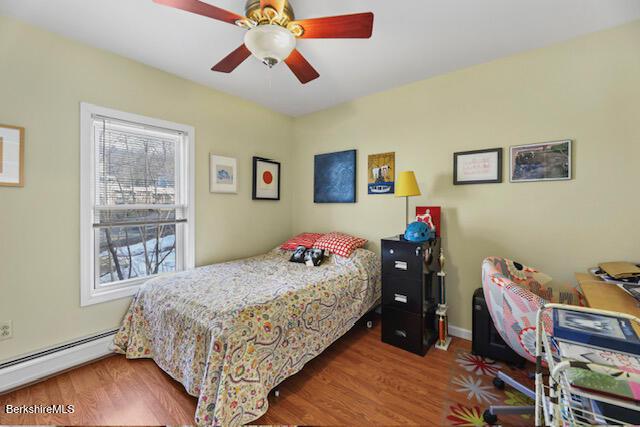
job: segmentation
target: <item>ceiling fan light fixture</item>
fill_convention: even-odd
[[[244,18],[235,21],[235,24],[240,27],[248,30],[254,28],[258,25],[258,23],[248,18]]]
[[[245,44],[251,53],[270,68],[285,60],[291,53],[296,45],[296,39],[292,32],[278,25],[269,24],[267,25],[261,25],[251,29],[245,34]]]

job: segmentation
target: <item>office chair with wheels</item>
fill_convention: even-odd
[[[534,269],[504,258],[490,257],[484,260],[482,266],[482,283],[487,307],[497,330],[505,342],[518,354],[531,362],[535,362],[536,328],[536,317],[539,307],[548,302],[561,302],[567,304],[582,305],[582,299],[577,290],[567,292],[555,293],[549,285],[552,278]],[[536,406],[500,406],[492,405],[483,415],[486,423],[496,424],[498,414],[533,414]],[[493,382],[496,387],[502,389],[507,384],[535,401],[535,391],[518,382],[504,372],[500,370]],[[548,317],[545,321],[545,329],[551,332],[552,322]]]

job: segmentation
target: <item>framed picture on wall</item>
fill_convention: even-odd
[[[441,236],[441,207],[437,207],[433,206],[422,207],[418,206],[416,209],[416,221],[421,222],[427,223],[431,228],[435,230],[437,238]]]
[[[454,153],[454,171],[453,173],[454,185],[497,183],[502,183],[502,158],[503,148],[488,149]]]
[[[368,194],[374,195],[387,194],[393,194],[395,191],[395,152],[390,152],[386,153],[368,155]]]
[[[219,156],[211,154],[210,157],[210,193],[228,193],[237,194],[238,183],[237,180],[238,173],[237,166],[237,159],[228,157]]]
[[[329,153],[316,155],[314,158],[314,203],[356,203],[356,150],[348,150],[346,151]]]
[[[0,125],[0,186],[24,187],[24,128],[20,127],[5,125]]]
[[[572,140],[562,140],[549,142],[525,145],[513,146],[510,149],[510,182],[523,182],[569,180],[572,178]]]
[[[253,200],[280,200],[280,189],[281,167],[281,163],[271,160],[257,157],[253,157]]]

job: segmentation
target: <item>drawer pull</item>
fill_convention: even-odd
[[[407,262],[401,261],[395,261],[395,268],[398,269],[406,271],[408,269],[408,265]]]
[[[400,302],[406,304],[408,300],[408,299],[406,295],[396,294],[394,295],[394,299],[396,302]]]
[[[406,331],[402,330],[395,330],[394,332],[396,336],[403,337],[401,338],[406,338],[407,336],[407,335]]]

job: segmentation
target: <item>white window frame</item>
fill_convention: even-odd
[[[95,234],[93,225],[95,205],[95,179],[96,161],[93,131],[93,116],[101,116],[142,125],[173,130],[183,133],[183,140],[186,147],[185,163],[180,185],[188,187],[182,191],[186,197],[185,206],[186,206],[184,230],[183,236],[184,240],[183,249],[184,253],[182,270],[195,268],[195,129],[190,126],[101,107],[83,102],[80,106],[80,176],[81,180],[80,191],[80,261],[81,303],[82,307],[128,297],[135,295],[141,286],[154,275],[120,282],[112,288],[97,289],[95,280],[96,262]],[[175,268],[181,268],[179,262]]]

